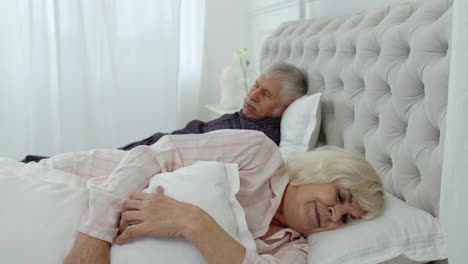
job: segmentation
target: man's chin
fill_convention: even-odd
[[[242,112],[246,118],[250,119],[250,120],[258,118],[255,116],[257,115],[254,115],[245,105],[242,110]]]

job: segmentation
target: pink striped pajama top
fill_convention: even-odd
[[[41,161],[40,164],[62,170],[88,179],[89,197],[89,208],[80,225],[79,231],[91,236],[111,242],[116,235],[119,216],[122,204],[132,193],[141,191],[147,187],[149,180],[153,175],[163,172],[170,172],[198,161],[215,161],[238,164],[240,179],[240,189],[236,197],[244,209],[249,230],[255,239],[256,249],[248,249],[243,263],[307,263],[308,242],[297,232],[286,227],[265,239],[258,239],[268,231],[270,223],[280,204],[283,193],[289,181],[285,171],[284,163],[276,144],[261,132],[242,130],[220,130],[204,134],[170,135],[164,137],[153,146],[139,146],[127,152],[116,150],[93,150],[86,152],[66,153]]]

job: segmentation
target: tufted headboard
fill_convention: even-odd
[[[452,0],[421,0],[339,17],[326,17],[309,20],[302,20],[285,23],[265,41],[261,56],[261,70],[274,61],[285,61],[301,68],[307,73],[309,93],[322,92],[324,96],[322,107],[322,133],[327,144],[335,145],[364,155],[381,176],[387,191],[414,206],[423,209],[435,216],[439,216],[439,200],[447,103],[452,5]]]

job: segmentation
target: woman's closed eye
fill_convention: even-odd
[[[337,193],[337,202],[341,204],[344,202],[344,195],[342,193],[341,189],[338,188]]]
[[[344,204],[347,199],[346,199],[345,195],[341,189],[339,188],[338,187],[337,194],[337,199],[338,203],[343,204]],[[350,216],[347,214],[343,214],[342,218],[341,219],[344,224],[347,224],[350,220]]]
[[[347,224],[349,220],[348,214],[344,214],[342,217],[342,222],[345,224]]]

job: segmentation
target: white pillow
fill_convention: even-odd
[[[254,241],[248,230],[243,209],[235,197],[240,185],[237,165],[214,162],[198,162],[191,166],[182,168],[174,172],[160,174],[152,178],[149,186],[144,192],[153,192],[157,186],[163,186],[165,194],[178,200],[199,206],[212,216],[221,227],[236,240],[248,248],[255,247]],[[123,245],[113,245],[111,249],[111,260],[113,264],[140,263],[206,263],[198,249],[183,238],[148,237],[138,239]]]
[[[85,180],[77,176],[52,169],[34,163],[24,164],[12,160],[0,158],[0,204],[2,211],[0,219],[0,263],[30,263],[47,264],[62,263],[73,245],[81,217],[88,207],[88,193]],[[157,185],[164,186],[166,194],[180,200],[197,204],[208,212],[233,237],[246,247],[255,247],[253,239],[248,230],[243,209],[234,197],[239,188],[239,179],[237,165],[212,162],[201,162],[182,168],[172,173],[164,173],[152,178],[149,190],[154,190]],[[112,263],[172,263],[206,263],[197,249],[182,238],[142,238],[121,246],[112,245],[111,252]]]
[[[447,249],[439,220],[422,210],[413,207],[386,193],[385,211],[382,215],[374,219],[353,224],[334,230],[310,235],[307,239],[309,243],[308,264],[349,264],[353,263],[360,264],[372,264],[384,262],[393,263],[397,261],[401,263],[425,263],[432,260],[447,258]]]
[[[320,103],[321,93],[315,93],[315,94],[301,97],[288,106],[283,114],[281,122],[281,138],[279,147],[283,158],[285,160],[291,155],[297,153],[305,152],[314,147],[315,147],[320,132],[321,114]]]

